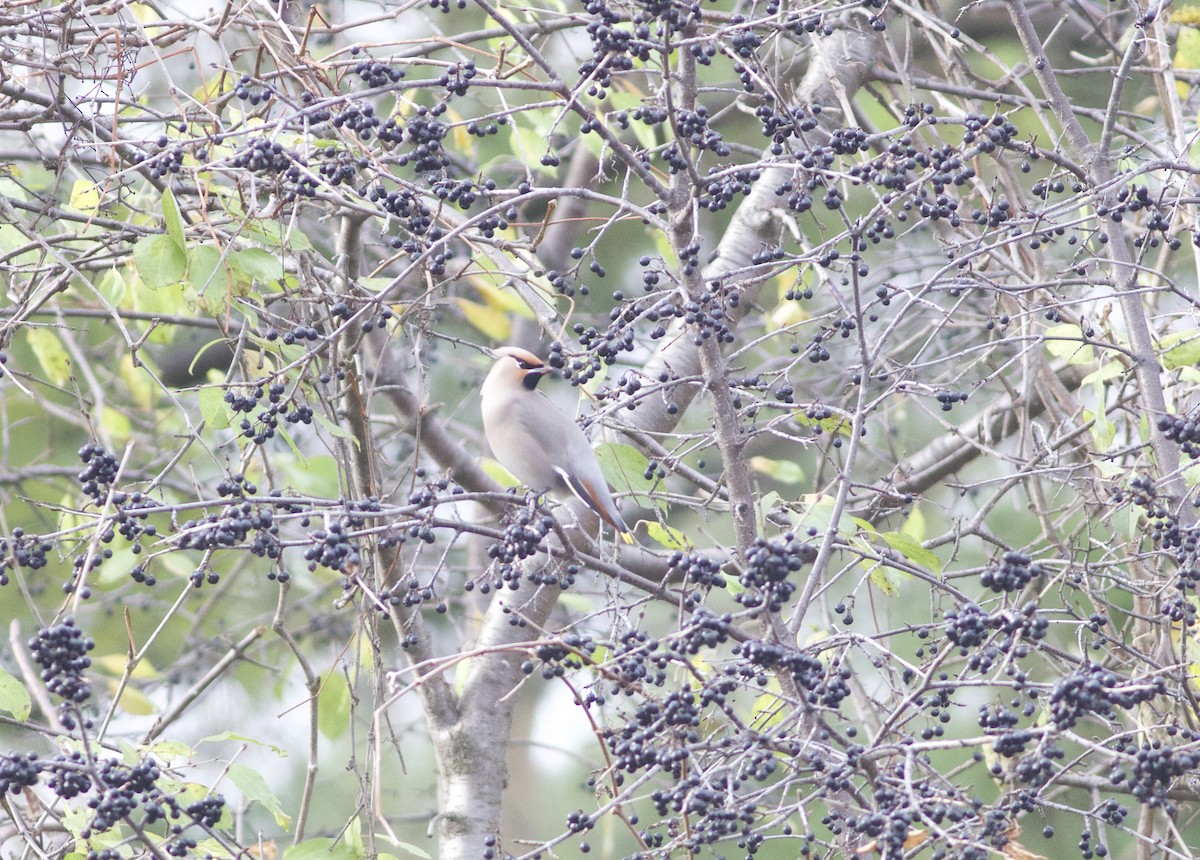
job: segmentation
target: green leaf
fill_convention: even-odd
[[[122,445],[130,438],[132,431],[132,424],[127,413],[107,405],[103,409],[100,419],[101,427],[114,443]]]
[[[834,433],[847,437],[851,436],[852,426],[849,420],[840,416],[833,416],[828,418],[818,419],[809,418],[803,411],[796,410],[793,414],[793,420],[802,426],[811,427],[820,427],[823,432]]]
[[[645,526],[648,536],[660,545],[669,549],[686,550],[691,549],[691,543],[682,531],[655,521],[645,521]]]
[[[1193,367],[1200,363],[1200,332],[1194,330],[1185,332],[1176,332],[1165,336],[1162,340],[1162,345],[1166,348],[1162,354],[1162,360],[1164,367],[1168,370],[1184,367]],[[1196,38],[1200,38],[1199,32]]]
[[[58,336],[51,328],[33,328],[26,331],[26,339],[50,381],[55,385],[62,386],[67,382],[70,376],[70,364],[69,357]]]
[[[285,271],[281,256],[261,248],[249,248],[232,252],[230,256],[232,263],[239,269],[251,278],[265,286],[277,287],[280,280],[284,278]]]
[[[354,436],[351,432],[340,426],[335,424],[322,414],[318,412],[313,416],[316,423],[333,435],[353,442],[357,448],[360,444],[358,438]]]
[[[344,840],[338,840],[323,837],[306,840],[289,848],[284,852],[283,860],[356,860],[356,855],[351,845]]]
[[[1094,412],[1085,408],[1082,412],[1083,421],[1092,421],[1091,433],[1095,446],[1100,453],[1107,452],[1111,447],[1116,437],[1116,427],[1107,417],[1104,411]]]
[[[188,255],[188,270],[190,286],[203,297],[209,309],[221,308],[234,290],[235,273],[220,249],[211,245],[201,244],[192,248]]]
[[[940,573],[942,568],[940,560],[933,552],[923,547],[917,539],[908,533],[891,531],[879,534],[886,543],[911,561],[934,572]]]
[[[286,758],[288,754],[284,748],[232,731],[228,731],[205,737],[197,741],[197,746],[202,743],[219,743],[231,741],[241,743],[249,744],[267,749],[271,751],[281,758]]]
[[[809,494],[801,497],[800,501],[804,507],[803,512],[798,515],[793,515],[794,530],[799,531],[813,529],[818,536],[826,534],[833,524],[833,510],[836,502],[833,497],[825,494]]]
[[[874,524],[867,520],[856,516],[850,516],[849,520],[859,527],[861,531],[872,535],[877,533],[877,529]]]
[[[268,248],[285,248],[296,251],[312,250],[313,246],[304,233],[298,228],[292,228],[276,221],[270,221],[249,220],[242,224],[241,229],[244,234]]]
[[[1087,386],[1088,384],[1105,382],[1114,379],[1119,378],[1125,373],[1125,367],[1120,362],[1114,361],[1103,363],[1097,370],[1088,373],[1081,382],[1081,387]]]
[[[0,668],[0,711],[6,712],[19,721],[24,721],[31,715],[31,699],[28,691],[19,680]]]
[[[657,503],[654,497],[648,494],[644,474],[649,464],[648,459],[637,449],[627,444],[606,442],[596,446],[595,453],[607,481],[618,493],[626,493],[638,504],[644,507],[656,507]]]
[[[1083,333],[1079,325],[1072,323],[1065,323],[1047,329],[1043,337],[1048,352],[1054,357],[1064,359],[1071,365],[1090,364],[1096,356],[1091,345],[1082,343]]]
[[[510,138],[510,145],[513,152],[521,161],[523,165],[536,172],[552,176],[556,173],[555,169],[541,164],[541,156],[549,150],[546,136],[533,128],[515,122],[511,124],[513,128],[513,134]]]
[[[801,483],[804,479],[804,472],[801,466],[794,461],[773,459],[762,456],[750,457],[748,463],[756,471],[767,476],[776,481],[787,484],[794,484]]]
[[[756,509],[755,514],[757,526],[760,533],[766,532],[768,517],[779,507],[783,504],[783,498],[776,490],[770,490],[765,494],[758,497],[755,504]]]
[[[172,238],[165,234],[154,234],[143,238],[135,245],[133,257],[136,270],[143,281],[152,288],[164,287],[180,283],[187,272],[187,257],[183,249],[177,246]]]
[[[127,290],[127,282],[120,270],[114,267],[110,269],[101,277],[97,288],[103,298],[114,307],[119,306],[126,296]]]
[[[199,401],[201,414],[206,424],[210,429],[217,430],[226,429],[232,425],[233,413],[224,399],[225,393],[222,389],[215,387],[206,387],[199,390]]]
[[[290,829],[291,817],[284,812],[278,799],[269,788],[259,772],[247,766],[235,763],[230,765],[227,771],[227,776],[242,792],[248,800],[258,802],[273,815],[276,825],[285,830]],[[290,856],[291,852],[285,853],[285,857]]]
[[[302,494],[312,496],[329,496],[338,494],[338,463],[331,455],[296,455],[293,461],[288,461],[285,454],[278,453],[273,456],[280,458],[282,471],[289,475],[289,485]]]
[[[186,253],[187,248],[185,234],[186,225],[181,213],[177,202],[169,188],[164,191],[162,199],[162,211],[166,232],[179,251]]]
[[[891,568],[880,565],[874,568],[869,574],[869,578],[872,583],[876,585],[885,596],[892,597],[898,596],[899,588],[898,586],[899,582],[898,572]]]
[[[331,740],[343,737],[349,725],[350,707],[350,692],[345,676],[336,670],[331,670],[323,676],[318,696],[318,727],[322,734]]]

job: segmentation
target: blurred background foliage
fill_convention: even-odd
[[[1195,843],[1194,731],[1196,270],[1194,37],[1186,8],[1083,2],[969,4],[717,2],[347,3],[322,5],[10,4],[0,20],[0,264],[6,290],[0,325],[0,531],[7,644],[0,650],[0,780],[9,780],[4,857],[231,856],[235,853],[427,856],[733,856],[1187,856]],[[475,392],[490,363],[481,348],[513,341],[559,359],[549,395],[589,419],[608,478],[638,522],[638,549],[588,544],[572,562],[526,553],[512,479],[486,456]],[[184,812],[197,846],[147,816],[145,796],[112,830],[96,826],[86,803],[21,777],[28,752],[62,756],[99,797],[103,756],[159,762],[181,807],[218,793],[229,800],[218,818]],[[508,769],[479,780],[499,798],[466,826],[448,810],[446,716],[495,711],[484,742]],[[90,640],[87,701],[61,704],[41,689],[30,637],[72,640],[66,617]],[[492,670],[506,692],[480,704],[471,694]],[[614,765],[631,744],[654,764]],[[739,521],[737,475],[755,490]]]

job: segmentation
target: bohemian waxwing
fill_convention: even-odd
[[[495,350],[496,361],[480,389],[484,431],[496,459],[519,480],[538,493],[553,492],[574,494],[630,543],[630,530],[615,504],[591,445],[579,426],[555,406],[537,387],[542,377],[554,371],[525,349],[507,346]]]

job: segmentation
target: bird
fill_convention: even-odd
[[[506,345],[493,351],[496,360],[481,387],[481,409],[485,435],[495,457],[511,474],[538,494],[549,493],[573,495],[589,507],[627,543],[633,542],[629,528],[616,506],[591,444],[579,426],[537,388],[542,378],[554,371],[534,354],[521,348]]]

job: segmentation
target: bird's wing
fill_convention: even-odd
[[[627,542],[633,542],[629,535],[629,528],[619,513],[611,503],[606,505],[607,493],[602,494],[587,478],[579,476],[573,476],[561,468],[555,467],[555,471],[562,480],[563,484],[579,499],[594,511]]]

